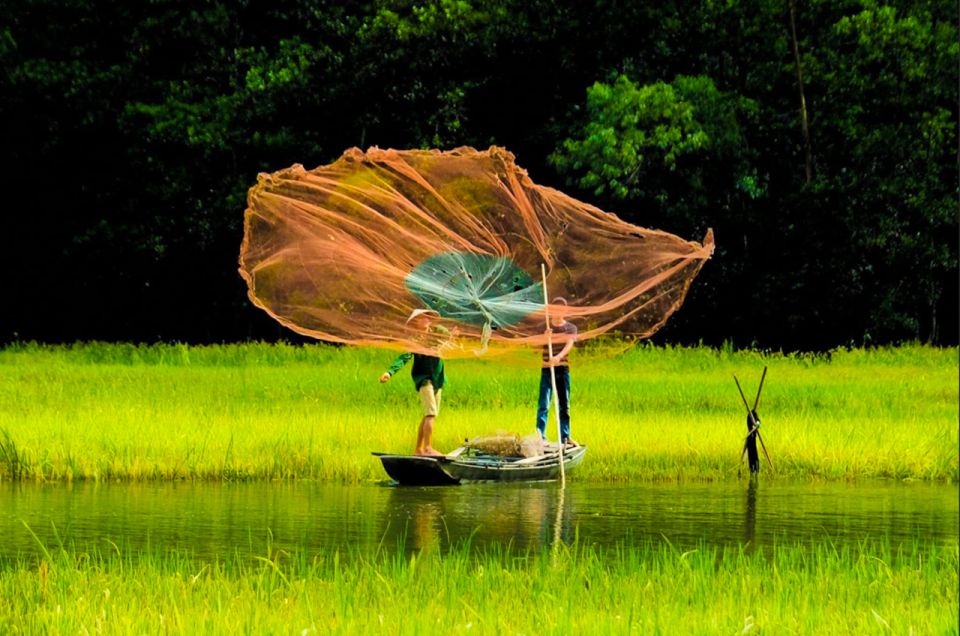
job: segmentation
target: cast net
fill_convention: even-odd
[[[445,358],[465,357],[523,346],[545,346],[545,309],[553,316],[560,314],[578,327],[580,341],[613,331],[636,337],[650,336],[679,308],[696,274],[714,250],[711,231],[700,245],[664,232],[638,227],[551,188],[535,185],[509,152],[496,146],[482,152],[466,147],[450,151],[349,149],[337,162],[308,171],[299,164],[271,174],[261,174],[249,193],[239,265],[253,303],[293,331],[325,341],[433,353],[440,347]],[[424,343],[422,327],[407,318],[417,309],[434,311],[454,335],[439,345]],[[550,302],[546,307],[540,266],[544,264]],[[556,296],[566,299],[566,305],[553,303]]]

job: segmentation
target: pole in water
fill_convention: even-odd
[[[547,332],[547,341],[553,401],[557,423],[559,449],[558,454],[560,468],[561,486],[565,486],[564,450],[559,409],[559,398],[557,390],[555,370],[552,363],[553,353],[551,327],[549,315],[549,305],[545,266],[542,262],[541,268],[544,298],[544,302],[545,320]]]
[[[748,433],[745,443],[745,448],[748,459],[748,465],[751,473],[758,473],[760,464],[759,459],[759,455],[756,442],[759,430],[751,427],[751,419],[749,416],[746,422]],[[760,423],[755,410],[752,412],[754,421]]]
[[[743,406],[747,409],[747,437],[743,443],[743,450],[740,454],[740,460],[743,461],[743,454],[747,453],[750,459],[750,473],[760,472],[760,456],[757,450],[757,439],[763,446],[763,440],[760,436],[760,421],[757,416],[756,407],[751,409],[744,394],[736,375],[733,375],[733,381],[737,383],[737,389],[740,393],[740,398],[743,402]],[[767,458],[767,462],[772,470],[774,466],[765,446],[763,451]],[[760,402],[760,393],[758,390],[757,395],[757,402]],[[763,388],[763,378],[760,378],[760,388]],[[766,367],[764,366],[763,377],[767,375]]]
[[[763,370],[752,411],[754,418],[759,428],[759,419],[755,410],[758,408],[760,398],[768,368],[766,365]],[[756,449],[756,440],[751,440],[752,449],[751,456],[751,472],[759,472],[759,458]],[[772,469],[772,462],[771,462],[758,428],[756,429],[755,436],[760,442],[767,460]],[[750,423],[748,418],[747,426],[749,430]],[[754,470],[753,463],[756,466]]]

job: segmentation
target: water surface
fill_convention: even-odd
[[[569,483],[562,491],[556,483],[508,484],[476,484],[448,487],[416,488],[375,485],[352,486],[310,483],[180,483],[52,485],[0,484],[0,561],[35,557],[62,544],[80,550],[144,549],[188,552],[204,558],[238,554],[263,555],[268,549],[315,553],[333,550],[358,555],[460,545],[468,539],[473,546],[509,545],[520,550],[540,550],[562,540],[606,547],[668,542],[678,547],[746,545],[751,548],[786,543],[845,545],[873,539],[905,544],[957,545],[960,525],[957,485],[882,482],[878,483],[746,482],[618,485]]]

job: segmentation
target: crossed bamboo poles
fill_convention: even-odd
[[[752,427],[745,439],[741,453],[740,464],[747,450],[747,445],[751,435],[755,434],[760,443],[769,466],[772,470],[773,466],[759,430],[760,424],[754,413],[758,405],[767,370],[765,365],[754,403],[753,409],[750,408],[744,394],[736,375],[733,376],[743,403],[747,411],[748,418],[752,425]]]

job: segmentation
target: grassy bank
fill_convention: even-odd
[[[128,554],[116,546],[101,554],[78,553],[69,549],[51,549],[41,561],[0,568],[0,629],[5,633],[133,633],[422,634],[426,633],[585,634],[957,634],[958,551],[955,547],[862,545],[852,548],[781,546],[763,553],[705,548],[682,553],[664,544],[602,552],[594,548],[564,547],[551,554],[516,554],[505,548],[475,554],[466,546],[445,553],[425,552],[411,558],[380,554],[346,559],[337,554],[266,554],[254,560],[203,561],[176,554]]]
[[[202,347],[91,344],[62,347],[19,345],[0,350],[0,480],[305,478],[353,482],[384,478],[370,451],[411,452],[419,407],[406,369],[385,386],[376,379],[394,357],[390,352],[366,349],[256,344]],[[909,346],[892,349],[837,351],[828,356],[786,356],[701,348],[637,348],[612,358],[581,352],[573,367],[573,435],[591,448],[575,479],[594,480],[732,479],[737,473],[746,415],[732,378],[738,375],[751,402],[763,367],[770,367],[759,410],[763,423],[762,433],[778,476],[829,479],[889,478],[958,481],[958,351]],[[539,371],[511,364],[455,360],[448,363],[448,379],[435,437],[436,447],[451,450],[466,437],[503,430],[532,433]]]

